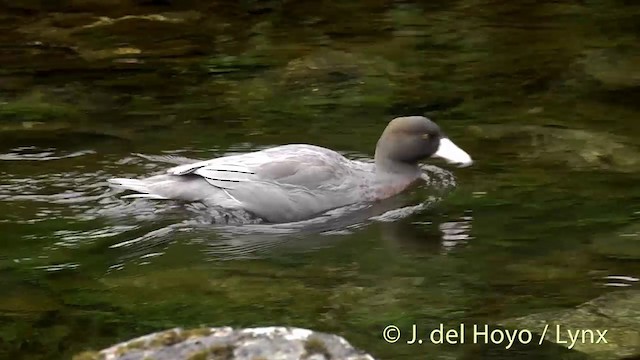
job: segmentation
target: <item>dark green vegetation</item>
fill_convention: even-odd
[[[0,1],[0,325],[0,358],[56,359],[170,327],[291,325],[340,334],[356,346],[384,359],[449,358],[583,358],[551,345],[505,350],[501,347],[385,344],[379,334],[388,323],[407,330],[414,322],[425,328],[489,322],[575,306],[616,288],[604,284],[639,286],[631,280],[605,280],[609,274],[639,278],[640,249],[635,225],[640,218],[640,125],[640,49],[639,6],[631,1],[447,1],[411,2],[357,1],[334,2],[218,1],[36,0]],[[120,201],[106,193],[105,179],[112,176],[137,176],[169,166],[133,157],[131,153],[160,154],[166,151],[201,158],[281,143],[308,142],[371,158],[378,136],[390,117],[420,113],[435,119],[477,161],[473,168],[454,171],[459,186],[438,204],[392,222],[375,222],[327,236],[228,236],[210,227],[188,224],[191,214],[170,204]],[[399,198],[402,205],[419,203],[432,193],[420,186]],[[139,238],[129,246],[111,246]],[[257,257],[237,260],[238,253]]]

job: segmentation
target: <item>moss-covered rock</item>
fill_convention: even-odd
[[[545,339],[559,344],[566,347],[570,347],[569,331],[580,334],[578,341],[573,344],[572,349],[588,354],[590,359],[620,359],[637,357],[640,353],[640,334],[637,330],[640,325],[640,290],[628,290],[609,293],[581,305],[574,309],[548,312],[501,321],[498,325],[540,333],[548,326],[548,330],[545,335]],[[606,331],[603,342],[598,335],[598,329],[601,333]],[[581,334],[585,334],[584,339]]]

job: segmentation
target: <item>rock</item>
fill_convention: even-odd
[[[120,360],[150,359],[159,360],[165,359],[170,360],[187,359],[191,360],[202,359],[247,360],[270,359],[292,360],[296,359],[317,360],[375,360],[372,356],[355,349],[344,339],[336,335],[321,333],[299,328],[281,327],[271,327],[239,329],[229,327],[185,330],[178,328],[151,334],[118,344],[98,352],[87,352],[76,355],[73,360],[99,359]]]
[[[541,333],[546,325],[550,325],[544,339],[569,348],[571,344],[568,332],[585,331],[585,341],[581,337],[571,349],[587,354],[593,360],[605,359],[609,360],[636,357],[640,355],[640,333],[638,329],[640,325],[640,290],[626,290],[609,293],[571,309],[534,314],[502,321],[499,325],[520,330],[528,330]],[[606,329],[605,341],[599,341],[598,330],[603,333]],[[593,333],[593,339],[589,334],[588,329]]]
[[[478,138],[482,141],[496,141],[495,147],[506,146],[512,151],[517,151],[517,156],[525,160],[557,164],[562,164],[577,170],[599,169],[626,172],[636,172],[640,170],[640,151],[630,140],[620,136],[584,130],[532,125],[477,125],[468,128],[469,134]]]

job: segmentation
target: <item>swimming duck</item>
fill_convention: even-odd
[[[463,167],[473,164],[471,157],[444,135],[436,123],[423,116],[409,116],[392,119],[378,140],[373,163],[351,160],[333,150],[308,144],[290,144],[238,155],[227,156],[168,168],[167,173],[140,179],[117,178],[108,180],[113,186],[138,192],[128,197],[197,202],[229,210],[243,210],[272,223],[292,222],[309,218],[328,210],[360,202],[381,200],[400,193],[420,177],[419,161],[430,157],[441,158],[453,164]]]

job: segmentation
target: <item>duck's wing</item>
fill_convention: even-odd
[[[259,181],[259,178],[252,167],[239,164],[231,164],[224,161],[218,161],[208,160],[191,164],[183,165],[172,168],[166,171],[172,175],[185,176],[190,174],[199,176],[203,178],[210,184],[214,186],[226,189],[232,189],[239,183],[246,182]]]
[[[225,189],[234,189],[240,186],[245,187],[251,183],[269,183],[288,186],[294,186],[314,190],[320,188],[329,189],[340,184],[340,178],[349,172],[348,160],[341,155],[330,150],[308,145],[289,145],[246,154],[228,156],[174,167],[167,170],[168,174],[181,176],[190,174],[200,176],[213,186]]]

